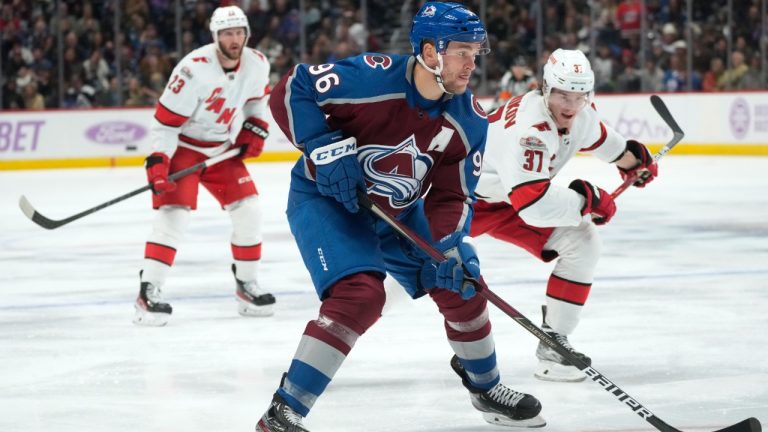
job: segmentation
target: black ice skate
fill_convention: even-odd
[[[285,401],[279,394],[275,393],[272,401],[267,411],[258,422],[256,428],[256,432],[309,432],[302,424],[303,417],[290,408]]]
[[[547,381],[568,382],[579,382],[584,380],[587,376],[582,371],[554,350],[542,342],[540,342],[537,348],[536,355],[539,360],[539,364],[534,376],[539,379]],[[556,332],[546,323],[546,306],[542,306],[542,310],[544,317],[542,328],[550,337],[554,339],[575,356],[590,366],[592,361],[588,356],[575,350],[569,342],[567,336]]]
[[[483,413],[483,417],[488,423],[496,425],[518,427],[536,428],[546,426],[546,421],[539,414],[542,408],[541,404],[534,396],[512,390],[501,383],[496,384],[491,390],[478,389],[471,384],[466,372],[455,354],[450,361],[452,369],[462,378],[463,385],[469,390],[472,404],[475,408]]]
[[[172,308],[170,304],[163,302],[161,289],[148,282],[140,282],[140,291],[135,303],[135,313],[133,321],[134,324],[144,326],[162,326],[166,325],[172,312]]]
[[[236,278],[236,267],[233,263],[232,269],[236,282],[236,296],[238,304],[238,312],[241,316],[252,317],[261,317],[273,315],[273,306],[276,301],[273,295],[262,290],[256,281],[244,282]]]

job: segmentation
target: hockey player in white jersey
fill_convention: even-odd
[[[518,246],[546,262],[557,260],[546,289],[546,305],[542,307],[544,318],[543,329],[573,353],[589,364],[589,357],[573,349],[566,337],[575,330],[592,285],[594,270],[599,259],[601,243],[595,226],[609,222],[616,212],[616,206],[610,194],[586,180],[573,180],[568,187],[551,184],[551,180],[577,152],[588,153],[605,162],[615,164],[623,179],[639,170],[648,171],[634,186],[643,187],[657,175],[657,167],[646,147],[637,141],[626,139],[601,121],[592,102],[594,76],[588,60],[581,51],[558,49],[552,53],[544,67],[542,90],[515,97],[489,116],[489,133],[481,176],[476,192],[478,197],[471,229],[472,236],[487,234]],[[536,354],[540,362],[534,376],[543,380],[560,381],[582,381],[585,375],[552,349],[540,342]]]
[[[261,255],[261,211],[256,187],[244,163],[243,158],[260,156],[267,136],[268,125],[264,120],[267,108],[266,97],[269,92],[269,62],[263,54],[245,46],[250,33],[247,17],[237,6],[218,7],[210,19],[210,29],[214,42],[188,53],[175,67],[157,105],[150,131],[153,152],[146,160],[147,175],[153,191],[153,208],[158,210],[152,231],[146,243],[139,293],[135,306],[134,324],[160,326],[167,324],[173,307],[162,299],[161,289],[172,266],[192,210],[196,209],[199,184],[203,185],[229,214],[232,224],[231,246],[238,312],[244,316],[267,316],[272,314],[273,296],[260,288],[257,281],[257,269]],[[241,148],[240,157],[231,158],[173,182],[168,181],[168,175],[222,153],[233,147]],[[239,113],[245,120],[236,136],[233,121]]]

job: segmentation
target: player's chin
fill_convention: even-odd
[[[243,47],[238,47],[234,48],[230,47],[226,52],[227,57],[231,59],[231,60],[235,60],[239,59],[242,53]]]
[[[447,90],[453,94],[462,94],[466,92],[469,84],[468,80],[457,80],[456,82],[452,83],[453,84],[449,86],[448,85]]]
[[[575,115],[567,115],[562,113],[558,115],[559,121],[560,126],[562,126],[566,128],[570,128],[575,118]]]

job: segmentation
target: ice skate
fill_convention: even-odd
[[[236,297],[238,304],[238,312],[241,316],[252,317],[264,317],[274,315],[273,306],[276,301],[273,295],[262,290],[259,286],[257,281],[244,282],[236,278],[236,267],[233,263],[232,269],[236,282]]]
[[[531,428],[545,427],[546,421],[539,414],[542,408],[541,404],[534,396],[512,390],[501,383],[497,384],[489,390],[478,389],[471,384],[466,373],[457,356],[454,355],[451,360],[451,367],[462,379],[462,383],[469,391],[472,404],[475,408],[483,413],[484,420],[491,424],[503,426]]]
[[[537,348],[536,355],[539,360],[538,366],[534,376],[539,379],[547,381],[566,382],[579,382],[586,379],[586,375],[578,368],[553,349],[542,342],[540,342]],[[544,315],[544,322],[541,327],[550,337],[554,339],[575,356],[590,366],[592,361],[588,356],[575,350],[569,342],[567,336],[556,332],[546,323],[546,306],[542,306],[542,310]]]
[[[161,289],[148,282],[140,282],[140,291],[135,303],[135,311],[133,323],[142,326],[153,326],[157,327],[166,325],[171,315],[172,311],[171,305],[163,301]]]
[[[290,408],[285,401],[279,394],[275,393],[272,401],[267,411],[258,422],[256,428],[256,432],[309,432],[302,424],[303,417]]]

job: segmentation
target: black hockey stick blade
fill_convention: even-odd
[[[151,189],[150,185],[146,185],[140,188],[101,204],[66,218],[58,220],[51,219],[43,215],[35,209],[26,197],[22,195],[19,201],[19,205],[23,213],[31,220],[38,225],[46,229],[52,230],[79,219],[131,197]]]
[[[35,209],[26,197],[22,195],[19,201],[19,205],[23,213],[31,220],[38,225],[46,229],[52,230],[84,217],[93,213],[151,189],[151,185],[147,184],[139,188],[117,197],[113,199],[81,212],[63,219],[57,220],[51,219],[43,215]],[[239,155],[242,150],[238,148],[227,150],[226,152],[174,173],[169,176],[169,180],[173,181],[188,175],[201,169],[206,168],[229,158]]]
[[[654,160],[657,161],[672,149],[675,145],[681,141],[685,134],[678,124],[661,98],[655,94],[650,97],[651,104],[663,120],[673,132],[673,138],[653,156]]]
[[[752,417],[738,423],[728,427],[714,431],[717,432],[762,432],[762,427],[760,421],[756,418]]]
[[[559,353],[572,364],[581,370],[593,381],[661,432],[683,432],[666,423],[602,374],[566,349],[513,307],[488,288],[483,280],[475,280],[467,277],[476,287],[477,293],[510,317],[544,343]],[[409,227],[389,214],[374,203],[367,194],[358,189],[357,194],[360,206],[367,209],[380,218],[405,239],[438,262],[442,262],[447,259],[443,254]],[[750,418],[741,422],[715,432],[761,432],[760,422],[754,418]]]
[[[652,157],[653,161],[657,162],[684,138],[684,133],[671,114],[666,105],[660,97],[656,95],[651,95],[650,100],[652,105],[662,119],[673,132],[673,138],[656,153]],[[633,175],[629,176],[611,193],[611,197],[615,199],[625,191],[639,179],[645,180],[649,173],[647,170],[638,170]]]

